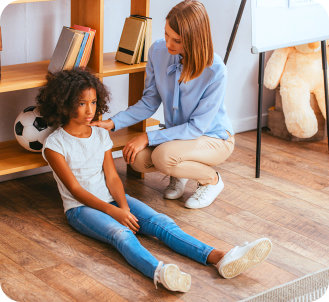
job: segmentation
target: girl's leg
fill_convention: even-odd
[[[145,275],[153,279],[155,270],[160,262],[146,249],[142,246],[134,234],[126,227],[122,225],[110,216],[102,212],[86,206],[83,206],[71,209],[66,212],[66,216],[70,225],[79,232],[93,238],[112,245],[122,254],[129,264],[130,264]]]
[[[226,140],[204,136],[198,138],[193,140],[176,140],[167,142],[160,145],[155,148],[151,155],[152,162],[157,170],[165,174],[179,178],[196,179],[201,185],[214,184],[218,178],[216,172],[212,167],[224,162],[231,154],[234,148],[234,137],[231,136]]]
[[[242,246],[237,246],[226,253],[209,246],[182,231],[174,222],[171,218],[163,214],[158,213],[140,201],[127,195],[127,200],[132,213],[139,219],[140,228],[139,232],[145,234],[157,237],[175,251],[185,256],[187,256],[203,264],[214,264],[218,270],[220,275],[226,278],[232,278],[244,272],[248,269],[264,261],[270,253],[272,245],[271,241],[267,238],[262,238],[246,244]]]
[[[209,254],[214,250],[214,248],[205,244],[181,230],[172,219],[165,215],[157,212],[142,202],[126,194],[128,204],[132,213],[137,217],[140,226],[139,233],[154,236],[158,238],[175,251],[196,261],[206,265]]]

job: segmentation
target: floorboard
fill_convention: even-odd
[[[183,230],[208,244],[227,251],[233,246],[265,236],[273,241],[273,250],[266,262],[231,280],[220,279],[214,267],[201,265],[172,251],[156,239],[138,235],[140,242],[157,257],[167,263],[175,263],[192,275],[192,289],[186,294],[169,292],[160,285],[158,289],[154,288],[153,282],[131,267],[115,249],[103,243],[86,237],[74,231],[66,222],[56,184],[50,173],[13,180],[0,183],[0,281],[5,292],[13,299],[20,301],[198,301],[237,301],[276,286],[280,285],[329,266],[329,157],[326,141],[314,142],[288,142],[263,133],[262,141],[261,178],[255,179],[255,149],[256,131],[236,134],[236,146],[233,155],[224,163],[215,169],[220,172],[225,184],[224,190],[212,205],[204,209],[192,210],[184,208],[184,201],[196,190],[196,181],[189,181],[183,197],[177,200],[164,200],[162,194],[170,179],[159,173],[146,174],[144,180],[126,176],[126,167],[122,158],[115,161],[119,174],[126,188],[127,193],[145,202],[156,210],[172,217]]]

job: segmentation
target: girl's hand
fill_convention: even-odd
[[[128,142],[125,146],[122,151],[124,159],[128,164],[133,163],[134,163],[137,153],[144,149],[148,144],[148,137],[146,133],[142,133],[144,134],[135,137]]]
[[[103,128],[109,131],[113,129],[115,127],[114,122],[110,119],[106,120],[100,121],[94,121],[90,123],[91,126],[95,126]]]
[[[121,224],[127,227],[135,234],[139,231],[140,226],[138,224],[138,220],[132,213],[131,214],[129,209],[116,208],[115,212],[111,211],[111,216]]]

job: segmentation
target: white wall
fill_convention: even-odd
[[[50,59],[63,25],[70,26],[70,0],[57,0],[47,2],[20,4],[9,5],[4,11],[0,20],[2,31],[3,50],[1,54],[2,60],[2,65],[8,65]],[[256,128],[257,108],[257,91],[258,55],[251,55],[251,32],[250,7],[247,3],[227,66],[229,77],[226,98],[226,105],[236,133]],[[227,45],[241,0],[202,0],[208,11],[211,23],[215,51],[224,58]],[[16,117],[23,108],[34,103],[34,99],[37,93],[38,89],[32,89],[0,94],[0,141],[14,139],[13,126]],[[115,51],[117,47],[125,17],[129,15],[130,5],[130,0],[105,0],[104,52]],[[111,113],[104,117],[110,116],[127,107],[128,79],[127,75],[105,78],[104,83],[109,86],[112,94]],[[164,31],[165,18],[171,7],[181,1],[177,0],[169,0],[163,1],[151,0],[150,15],[153,19],[153,41],[163,37]],[[265,90],[263,111],[266,115],[267,108],[273,104],[274,94],[269,91]],[[163,121],[160,108],[155,117]],[[9,177],[0,177],[0,181]]]

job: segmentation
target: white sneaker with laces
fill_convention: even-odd
[[[209,206],[216,198],[224,188],[224,184],[218,172],[216,172],[218,176],[218,181],[216,185],[199,185],[197,189],[193,195],[188,199],[187,199],[185,203],[185,207],[193,209],[201,208]]]
[[[156,288],[157,288],[157,284],[158,282],[162,284],[165,288],[171,291],[188,292],[191,286],[191,277],[188,273],[181,272],[177,265],[173,264],[168,264],[164,265],[162,261],[160,261],[156,270],[154,274],[154,283]]]
[[[240,274],[244,272],[251,267],[256,265],[260,263],[266,259],[269,254],[271,250],[272,246],[270,239],[266,238],[262,238],[249,243],[247,243],[243,246],[237,246],[232,249],[227,253],[224,256],[216,265],[220,275],[224,278],[229,279],[235,277]]]
[[[186,184],[188,180],[189,179],[182,178],[178,178],[171,176],[170,177],[170,182],[164,192],[164,198],[169,199],[176,199],[180,198],[183,194],[185,189]]]

